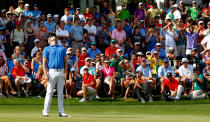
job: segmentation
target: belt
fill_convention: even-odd
[[[64,69],[48,69],[50,70],[60,72],[64,71]]]

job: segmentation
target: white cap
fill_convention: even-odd
[[[182,0],[178,3],[183,3],[183,1]]]
[[[187,58],[183,58],[181,62],[181,63],[185,62],[189,62]]]
[[[86,66],[85,67],[84,65],[83,70],[88,69],[90,68]]]
[[[140,43],[139,42],[135,42],[134,45],[140,45]]]
[[[85,59],[86,63],[89,59],[90,60],[92,59],[88,57]]]
[[[59,16],[60,15],[56,14],[52,17],[54,18],[58,18]]]
[[[66,51],[70,51],[74,50],[70,47],[66,49],[68,50]]]
[[[1,12],[2,13],[3,13],[7,11],[4,9],[2,9]]]
[[[144,4],[141,2],[139,2],[139,6],[142,5]]]
[[[193,1],[192,4],[196,3],[196,1]]]
[[[76,68],[71,68],[71,72],[72,71],[76,72]]]
[[[139,56],[145,55],[141,52],[138,52],[137,55],[141,55]]]
[[[67,51],[66,54],[71,54],[72,52],[71,51]]]
[[[117,49],[116,52],[118,52],[123,51],[121,49]]]
[[[86,50],[86,47],[82,47],[81,51],[82,49],[82,51]]]
[[[41,41],[39,39],[35,39],[34,42],[35,43]]]
[[[161,43],[156,43],[156,46],[161,46]]]
[[[176,4],[174,4],[173,7],[176,8],[179,6]]]
[[[199,21],[198,24],[205,23],[203,21]]]
[[[47,17],[52,17],[52,15],[51,14],[47,14]]]
[[[169,19],[171,19],[170,16],[166,16],[166,20]]]
[[[28,4],[23,5],[26,7],[27,7],[31,6]]]

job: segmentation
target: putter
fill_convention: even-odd
[[[68,99],[69,99],[66,95],[67,105],[67,109],[68,109],[67,113],[71,113],[70,112],[70,108],[69,101]],[[69,114],[66,116],[70,118],[73,117]],[[65,90],[67,96],[67,89],[65,85]]]

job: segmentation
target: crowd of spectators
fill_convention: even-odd
[[[9,10],[1,9],[0,26],[0,97],[10,97],[16,95],[21,98],[23,92],[26,97],[37,95],[41,95],[43,89],[46,89],[48,80],[43,75],[42,52],[48,44],[48,37],[55,36],[59,45],[65,47],[67,56],[68,68],[68,77],[65,84],[65,93],[68,98],[79,96],[83,97],[80,102],[91,100],[96,97],[98,99],[102,96],[110,96],[115,99],[116,95],[124,98],[131,97],[136,98],[143,103],[147,101],[152,102],[155,95],[162,94],[162,98],[167,100],[172,99],[179,100],[182,94],[192,99],[201,99],[208,98],[209,93],[210,75],[210,6],[200,9],[194,0],[189,8],[184,6],[184,1],[180,1],[177,5],[173,1],[165,4],[162,11],[158,8],[156,3],[152,0],[148,3],[140,2],[134,13],[131,14],[124,3],[116,12],[111,8],[108,7],[108,2],[104,2],[103,10],[99,12],[97,7],[87,7],[84,13],[81,12],[81,8],[75,8],[71,5],[64,9],[64,15],[52,14],[43,14],[38,5],[34,3],[32,11],[29,4],[19,1],[17,9],[10,5]],[[39,93],[33,94],[34,90]]]

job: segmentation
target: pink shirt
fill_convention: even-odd
[[[0,67],[0,77],[3,76],[5,76],[7,71],[6,65],[4,65]]]
[[[205,37],[201,42],[202,45],[206,45],[206,48],[209,49],[210,49],[210,35],[209,35]]]
[[[3,50],[0,49],[0,56],[2,56],[6,63],[7,59],[7,58]]]
[[[104,74],[104,78],[109,77],[113,77],[115,71],[114,67],[111,67],[111,66],[107,68],[102,68],[101,72]]]
[[[114,39],[119,43],[123,43],[123,42],[126,38],[126,32],[124,30],[118,31],[118,29],[114,29],[116,30],[113,30],[111,37],[113,39]]]

